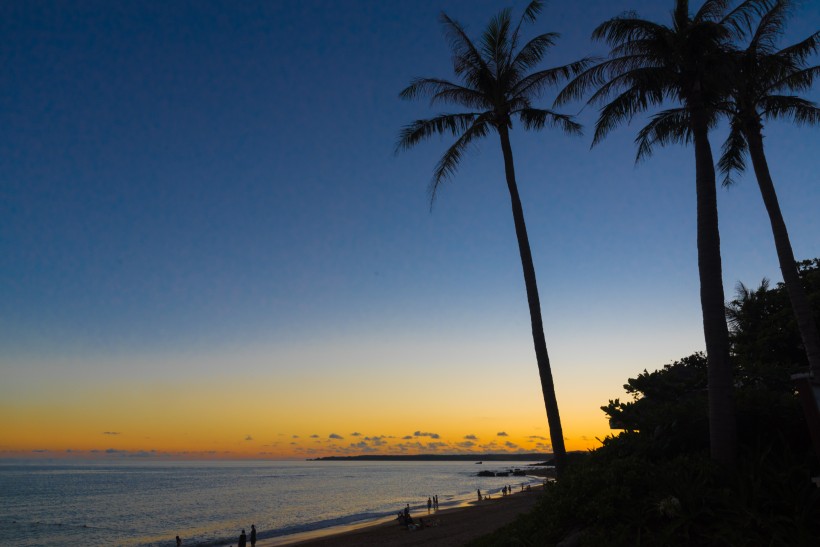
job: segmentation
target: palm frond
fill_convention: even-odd
[[[635,14],[631,12],[608,20],[601,24],[593,31],[592,38],[597,41],[603,41],[611,46],[615,46],[624,42],[654,38],[660,35],[668,33],[669,29],[662,25],[649,21],[638,18]]]
[[[634,57],[638,56],[649,59],[655,59],[659,57],[659,47],[668,46],[655,36],[651,38],[645,38],[637,40],[631,40],[611,47],[608,58],[613,59],[620,57]]]
[[[593,137],[592,147],[596,146],[609,132],[622,122],[631,120],[634,115],[646,109],[649,103],[640,91],[633,88],[626,90],[603,107],[600,110]]]
[[[621,57],[605,60],[583,70],[561,90],[554,101],[554,105],[560,105],[575,100],[580,100],[589,89],[604,85],[613,77],[633,69],[643,67],[646,60],[644,55],[636,56]],[[587,102],[592,105],[592,100]]]
[[[532,0],[524,11],[522,18],[522,22],[534,23],[538,15],[542,10],[543,6],[543,2],[540,0]]]
[[[775,2],[769,10],[763,13],[751,38],[749,44],[748,49],[764,54],[773,53],[776,49],[777,41],[782,35],[785,29],[785,24],[788,13],[787,8],[789,3],[783,0]]]
[[[451,82],[447,80],[436,78],[415,78],[408,86],[399,93],[400,98],[407,100],[412,100],[421,97],[430,97],[432,101],[443,92],[462,92],[468,97],[480,96],[479,92]]]
[[[665,145],[673,143],[689,143],[692,139],[692,134],[690,128],[688,111],[684,108],[676,108],[662,111],[652,116],[649,123],[639,131],[635,141],[638,146],[636,158],[636,163],[650,156],[655,145]]]
[[[455,174],[458,165],[465,151],[472,142],[487,135],[489,131],[489,124],[485,117],[480,117],[458,138],[454,144],[450,146],[440,159],[434,170],[433,178],[429,186],[430,202],[431,209],[434,202],[438,190],[442,183]]]
[[[728,12],[720,21],[721,26],[727,29],[735,39],[742,39],[750,32],[754,21],[763,18],[765,14],[773,9],[780,0],[745,0],[733,9]]]
[[[400,98],[410,100],[420,97],[430,97],[430,104],[446,103],[459,105],[476,109],[486,109],[491,107],[483,93],[442,79],[434,78],[415,78],[409,86],[400,92]]]
[[[692,23],[713,22],[719,21],[728,8],[728,7],[731,2],[730,0],[706,0],[696,13],[691,17]],[[686,6],[686,12],[685,14],[688,18],[688,6]],[[681,2],[676,2],[680,9]]]
[[[629,70],[615,76],[598,88],[588,99],[588,104],[598,104],[603,102],[621,89],[631,89],[644,98],[643,108],[653,104],[657,105],[662,103],[666,95],[671,94],[668,81],[664,78],[666,71],[655,67],[646,67]]]
[[[467,72],[484,71],[489,71],[486,63],[473,43],[461,25],[457,22],[449,17],[446,13],[442,13],[440,17],[450,42],[450,46],[454,54],[454,70],[459,77]]]
[[[500,68],[508,64],[510,53],[509,49],[510,39],[509,40],[511,9],[507,8],[502,10],[492,18],[482,35],[480,43],[484,57],[492,61],[495,69],[494,73],[497,77]]]
[[[559,37],[559,33],[550,32],[535,37],[525,44],[517,53],[510,63],[515,71],[523,72],[540,63],[545,52],[554,45],[556,40]]]
[[[430,100],[430,104],[435,105],[440,103],[451,104],[455,104],[471,108],[485,110],[491,109],[492,105],[488,102],[486,96],[482,93],[466,88],[452,88],[450,89],[443,89],[434,95]]]
[[[761,111],[761,115],[773,119],[782,119],[790,121],[798,125],[815,125],[820,123],[820,109],[812,102],[796,96],[771,95],[762,99],[759,104]]]
[[[515,112],[519,117],[526,129],[540,130],[546,127],[557,127],[567,134],[581,135],[583,131],[582,125],[574,121],[571,116],[545,109],[529,108],[522,108]]]
[[[518,49],[518,45],[520,38],[520,32],[522,27],[525,22],[530,23],[534,23],[543,7],[543,2],[540,0],[532,0],[523,13],[511,37],[510,51],[514,51]]]
[[[479,117],[480,113],[462,113],[458,114],[443,114],[427,120],[417,120],[403,127],[399,134],[399,138],[396,147],[396,152],[409,149],[432,136],[446,134],[460,135],[469,131]]]
[[[784,48],[774,54],[774,55],[798,66],[802,65],[806,60],[820,51],[820,31],[817,31],[805,39],[790,46]]]
[[[563,81],[567,80],[574,75],[579,74],[595,61],[590,58],[585,58],[562,66],[547,69],[535,72],[522,79],[513,86],[510,92],[512,96],[519,96],[538,97],[545,87],[553,86]]]
[[[806,91],[812,88],[816,78],[820,77],[820,67],[819,65],[792,72],[773,82],[765,89],[772,94],[777,91]]]
[[[735,173],[740,173],[744,172],[746,167],[745,156],[748,146],[747,141],[738,120],[734,120],[730,128],[730,132],[721,149],[721,156],[717,165],[718,169],[723,175],[722,186],[727,187],[733,185],[735,181],[732,175]]]

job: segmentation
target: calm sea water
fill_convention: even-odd
[[[478,467],[472,462],[303,462],[149,462],[50,464],[0,464],[0,545],[34,546],[47,545],[73,545],[174,546],[175,535],[181,535],[185,546],[220,546],[236,543],[240,529],[248,531],[254,522],[261,538],[273,538],[396,515],[408,502],[415,511],[426,513],[426,497],[438,494],[441,507],[458,505],[475,498],[476,490],[496,495],[504,485],[541,484],[540,477],[476,477],[478,470],[501,470],[526,467],[522,462],[490,462]]]

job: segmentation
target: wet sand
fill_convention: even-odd
[[[393,518],[388,522],[383,522],[332,535],[306,537],[278,538],[257,541],[257,547],[275,547],[283,545],[293,545],[301,547],[351,547],[374,546],[397,547],[422,546],[437,547],[454,547],[490,533],[511,522],[520,514],[529,512],[540,497],[542,491],[540,487],[528,492],[515,493],[509,496],[499,496],[479,502],[473,502],[466,506],[435,511],[428,516],[427,511],[417,511],[410,514],[417,523],[420,517],[426,521],[438,522],[438,525],[410,531],[403,527]]]

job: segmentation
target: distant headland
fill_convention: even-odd
[[[552,454],[546,453],[516,453],[514,454],[428,454],[406,455],[387,455],[373,454],[350,456],[329,456],[309,459],[306,461],[473,461],[477,462],[490,461],[519,461],[544,462],[552,458]]]

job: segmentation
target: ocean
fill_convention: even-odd
[[[409,504],[414,514],[425,515],[427,496],[438,495],[441,509],[475,500],[477,491],[498,496],[503,486],[541,485],[543,478],[526,476],[477,477],[478,470],[526,469],[526,462],[487,462],[480,466],[470,462],[243,461],[201,461],[191,462],[143,461],[109,462],[87,463],[0,463],[0,545],[32,546],[115,545],[138,547],[175,546],[175,535],[182,537],[184,547],[235,545],[241,530],[255,524],[260,538],[287,538],[299,533],[337,530],[342,526],[392,517]]]

